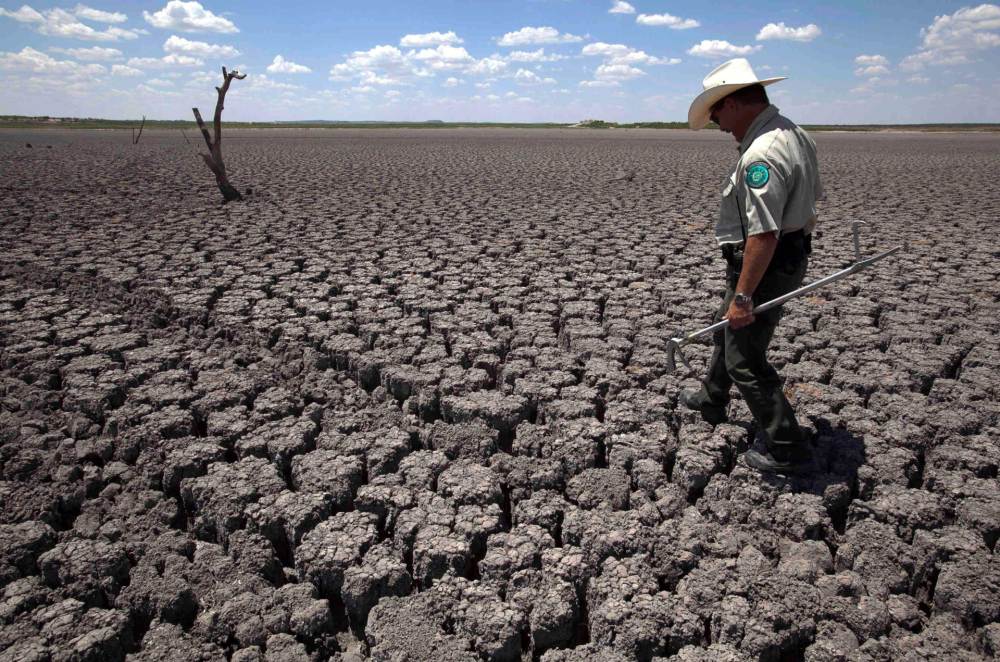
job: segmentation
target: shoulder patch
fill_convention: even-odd
[[[746,177],[747,185],[751,188],[757,189],[766,185],[769,179],[769,172],[770,166],[766,163],[762,161],[758,161],[747,166]]]

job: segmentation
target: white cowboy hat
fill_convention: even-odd
[[[786,79],[788,77],[776,77],[759,80],[754,73],[748,61],[743,58],[737,58],[721,64],[703,79],[703,91],[691,104],[688,115],[689,125],[692,130],[698,130],[706,126],[710,121],[711,108],[716,102],[735,91],[756,84],[766,86]]]

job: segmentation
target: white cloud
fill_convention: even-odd
[[[232,46],[225,46],[209,44],[204,42],[192,41],[173,35],[164,42],[163,50],[169,53],[173,53],[201,57],[222,59],[221,58],[240,56],[241,52]]]
[[[519,96],[518,93],[514,92],[506,92],[504,96],[508,98],[515,98]]]
[[[334,81],[345,81],[359,78],[364,85],[378,84],[383,85],[409,85],[417,78],[433,75],[431,71],[420,68],[411,56],[405,55],[396,47],[389,45],[379,45],[367,51],[354,51],[345,63],[335,65],[331,68],[329,80]]]
[[[535,99],[528,97],[520,97],[516,99],[515,98],[514,103],[533,103]]]
[[[888,74],[890,71],[886,66],[878,65],[874,65],[866,67],[860,67],[854,71],[855,75],[872,76],[876,76]]]
[[[34,30],[43,35],[95,41],[116,41],[120,39],[131,40],[137,39],[140,34],[148,34],[145,30],[133,29],[127,30],[113,26],[100,31],[82,23],[77,19],[81,17],[106,22],[116,22],[119,17],[125,21],[125,15],[100,12],[81,5],[72,11],[57,8],[46,10],[40,13],[25,5],[15,12],[0,9],[0,16],[6,16],[20,22],[31,24]],[[92,18],[99,15],[103,18]]]
[[[423,34],[413,34],[405,35],[400,41],[400,46],[406,48],[419,48],[432,47],[440,45],[451,45],[464,43],[464,40],[458,37],[455,32],[451,31],[446,33],[434,32]]]
[[[275,56],[274,61],[265,69],[269,73],[295,74],[306,73],[311,73],[311,69],[303,65],[299,65],[295,63],[285,60],[280,54]]]
[[[622,0],[616,0],[608,13],[619,14],[634,14],[636,10],[631,4]]]
[[[517,62],[545,62],[558,61],[563,59],[567,59],[567,56],[551,53],[546,56],[544,48],[539,48],[538,50],[529,52],[525,51],[513,51],[508,57],[509,60]]]
[[[127,21],[127,15],[116,12],[106,12],[87,7],[79,3],[73,13],[79,18],[96,22],[111,23],[121,23]]]
[[[459,79],[455,77],[450,77],[441,85],[444,87],[451,88],[456,86],[460,84],[464,84],[465,83],[464,79]]]
[[[50,47],[48,50],[52,52],[65,54],[82,61],[108,61],[119,60],[123,58],[123,54],[120,50],[112,48],[95,47],[88,48],[70,48]]]
[[[926,84],[931,82],[931,79],[928,77],[922,77],[918,75],[915,75],[908,78],[907,82],[919,84]]]
[[[432,69],[446,71],[463,70],[475,64],[476,60],[468,53],[464,47],[443,44],[431,49],[425,49],[407,54],[408,58],[412,58],[420,61]]]
[[[499,100],[501,97],[495,94],[491,94],[486,96],[487,100],[494,101]]]
[[[265,91],[282,90],[290,91],[291,90],[301,90],[305,87],[286,83],[278,82],[273,79],[269,78],[264,74],[257,74],[247,78],[245,85],[239,87],[240,90],[244,90],[249,93]]]
[[[14,12],[0,8],[0,16],[5,16],[13,19],[19,22],[32,23],[41,23],[46,20],[41,14],[29,6],[23,5],[20,9]]]
[[[509,64],[497,55],[481,59],[466,69],[465,73],[472,75],[481,75],[491,77],[496,77],[506,73]]]
[[[144,71],[124,65],[116,64],[111,67],[111,75],[116,76],[128,77],[141,76],[145,75]]]
[[[703,40],[703,41],[689,49],[687,53],[695,56],[709,58],[737,57],[750,55],[762,48],[761,46],[736,46],[724,40]]]
[[[788,40],[802,42],[809,42],[821,35],[822,31],[816,24],[810,24],[797,28],[787,27],[783,21],[779,23],[770,23],[764,26],[756,36],[756,40],[760,41],[767,40]]]
[[[1000,35],[995,31],[1000,30],[1000,6],[992,4],[982,4],[976,7],[964,7],[949,15],[936,16],[929,27],[921,29],[919,33],[923,40],[920,46],[920,52],[906,57],[900,63],[900,70],[915,72],[923,70],[925,65],[940,66],[951,66],[969,64],[969,56],[977,51],[1000,47]]]
[[[874,55],[861,55],[856,57],[854,61],[856,65],[865,66],[888,66],[889,62],[885,56],[878,54]]]
[[[851,92],[857,94],[867,94],[873,92],[876,88],[889,87],[894,87],[898,85],[899,81],[895,79],[886,79],[879,77],[872,77],[867,82],[852,89]]]
[[[920,35],[924,38],[921,49],[966,50],[980,50],[1000,46],[1000,35],[991,31],[1000,29],[1000,6],[989,4],[982,4],[976,7],[963,7],[951,15],[936,16],[930,27],[920,30]]]
[[[390,99],[396,99],[402,96],[401,92],[397,90],[389,90],[384,94],[385,98]]]
[[[700,26],[700,22],[693,19],[684,19],[665,13],[663,14],[638,14],[636,21],[638,24],[652,26],[666,26],[675,30],[681,30],[695,28]]]
[[[619,87],[621,82],[614,80],[594,80],[592,81],[581,81],[578,85],[581,87]]]
[[[154,78],[146,81],[146,84],[149,85],[159,87],[173,87],[174,83],[168,80]]]
[[[480,83],[475,83],[475,87],[478,89],[487,89],[491,88],[492,84],[487,82],[478,82]]]
[[[73,60],[57,60],[46,54],[25,46],[20,52],[0,52],[0,69],[11,71],[22,71],[46,75],[97,76],[107,74],[107,69],[101,64],[89,64],[83,65]]]
[[[179,67],[192,67],[205,65],[201,59],[190,56],[177,54],[170,54],[159,59],[155,58],[130,58],[127,63],[130,67],[160,68]]]
[[[239,29],[229,20],[217,15],[206,9],[197,1],[170,0],[164,8],[155,13],[143,12],[144,19],[153,26],[158,28],[176,30],[184,32],[199,32],[238,33]]]
[[[915,72],[923,70],[925,65],[938,66],[952,66],[970,63],[965,54],[958,52],[952,52],[937,50],[931,50],[905,57],[900,63],[900,69],[904,71]]]
[[[580,55],[589,56],[601,56],[607,58],[607,64],[618,64],[635,65],[639,64],[650,65],[674,65],[680,63],[680,58],[658,58],[622,44],[607,44],[600,41],[583,47]]]
[[[626,80],[630,80],[644,76],[645,72],[637,68],[624,64],[602,64],[597,69],[595,73],[595,79],[600,80],[613,80],[617,81]]]
[[[526,27],[517,31],[507,33],[497,41],[499,46],[516,46],[536,44],[573,43],[582,42],[584,38],[566,33],[561,33],[553,27]]]
[[[530,70],[519,69],[514,76],[515,82],[521,85],[554,84],[558,81],[552,78],[542,78]]]

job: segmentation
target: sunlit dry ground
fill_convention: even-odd
[[[866,254],[908,241],[907,252],[787,308],[770,353],[803,423],[808,423],[822,473],[794,480],[759,475],[739,458],[756,433],[747,409],[737,398],[728,424],[712,428],[676,407],[678,392],[695,384],[710,350],[703,344],[687,352],[697,371],[665,375],[667,339],[709,324],[723,286],[723,264],[711,240],[722,180],[736,154],[733,140],[715,133],[563,130],[317,131],[232,131],[222,143],[234,184],[253,193],[225,207],[206,166],[179,132],[145,132],[138,147],[116,132],[0,132],[0,661],[211,660],[652,660],[959,660],[995,656],[1000,648],[1000,521],[998,368],[1000,364],[1000,199],[994,193],[1000,138],[987,135],[817,134],[826,198],[808,281],[853,261],[849,222],[864,219]]]

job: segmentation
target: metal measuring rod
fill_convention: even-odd
[[[859,227],[868,224],[862,221],[855,221],[852,225],[855,256],[854,264],[838,272],[756,307],[753,311],[755,315],[781,305],[787,301],[808,293],[858,272],[902,250],[903,246],[897,246],[883,253],[867,259],[862,260],[859,239]],[[690,370],[691,366],[680,348],[696,339],[713,333],[717,330],[727,327],[731,322],[727,319],[695,332],[669,340],[667,346],[667,374],[676,370],[675,355],[679,356],[680,360]]]

